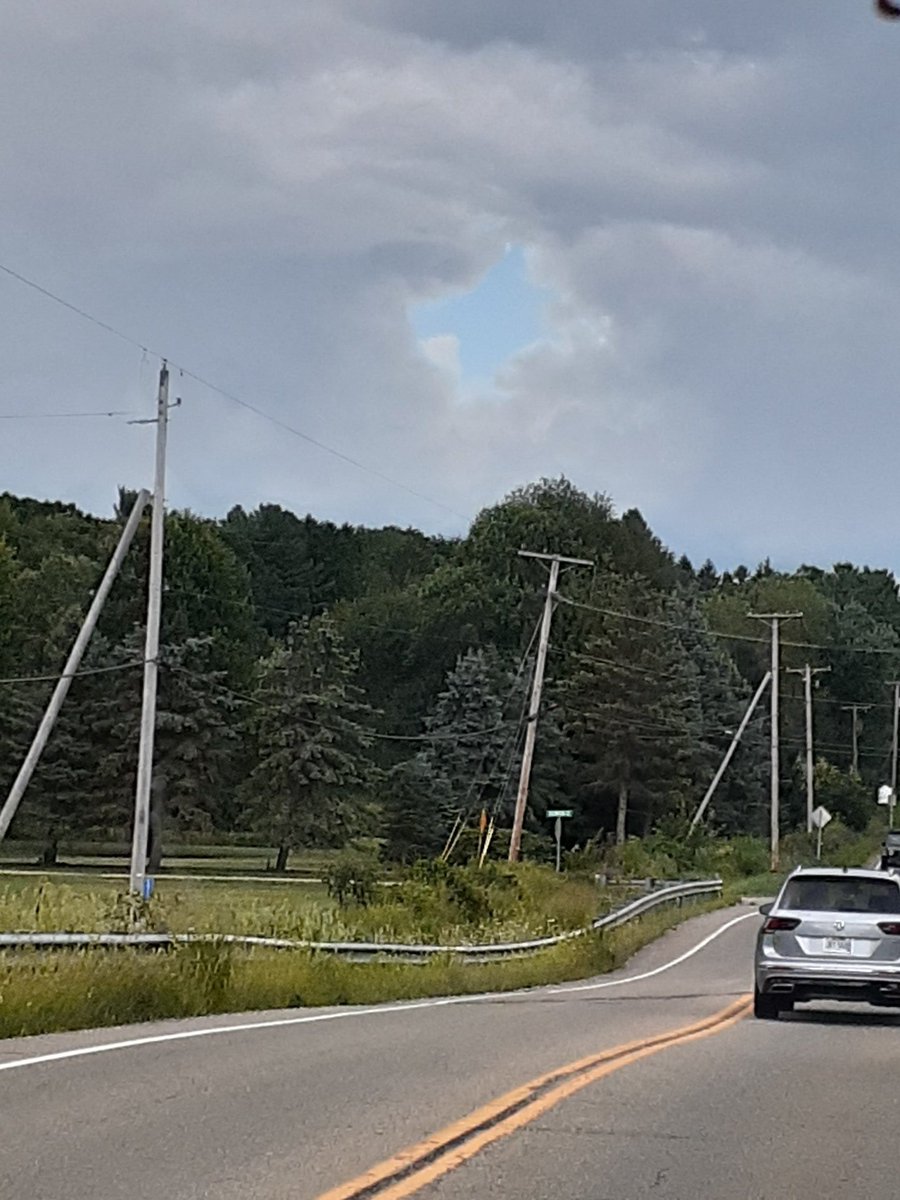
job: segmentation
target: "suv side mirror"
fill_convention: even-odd
[[[771,912],[774,907],[774,902],[768,902],[761,905],[759,909],[760,914],[764,916],[768,916]]]

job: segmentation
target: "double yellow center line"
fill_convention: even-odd
[[[622,1068],[670,1047],[707,1037],[731,1027],[748,1013],[752,998],[745,996],[713,1015],[691,1025],[626,1044],[592,1055],[540,1076],[492,1101],[422,1141],[393,1156],[345,1184],[321,1194],[317,1200],[403,1200],[460,1166],[491,1144],[518,1131],[575,1093]]]

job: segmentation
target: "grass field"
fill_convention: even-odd
[[[286,884],[233,881],[224,883],[201,880],[161,881],[147,911],[152,927],[177,932],[220,932],[286,936],[319,940],[347,933],[347,927],[323,885],[297,882]],[[129,928],[129,912],[123,896],[124,881],[85,877],[64,878],[52,874],[40,876],[0,876],[0,928],[6,931],[75,931],[94,932]]]
[[[606,935],[590,934],[529,957],[495,963],[467,964],[448,954],[420,965],[391,962],[355,963],[325,955],[305,952],[243,951],[219,945],[190,946],[166,953],[127,951],[0,955],[0,1038],[148,1020],[289,1007],[373,1003],[440,995],[512,990],[585,977],[614,969],[640,948],[680,921],[718,905],[714,902],[658,911]]]
[[[468,964],[449,954],[420,965],[391,962],[355,963],[321,953],[235,948],[220,943],[184,946],[161,952],[94,948],[80,951],[0,953],[0,1037],[164,1017],[286,1006],[366,1002],[491,989],[503,990],[576,977],[615,965],[632,935],[621,932],[604,939],[588,934],[530,959],[487,964]],[[179,931],[250,933],[313,940],[425,941],[453,944],[512,939],[579,928],[623,898],[622,888],[600,888],[592,878],[559,876],[547,868],[527,865],[515,869],[450,869],[435,865],[394,888],[377,887],[370,904],[339,907],[322,885],[162,880],[146,915],[146,927]],[[61,883],[58,874],[42,878],[11,876],[0,878],[0,928],[5,930],[94,931],[129,928],[131,916],[118,881],[87,877]]]
[[[437,881],[409,880],[397,886],[377,886],[369,904],[340,906],[330,898],[324,884],[299,881],[158,879],[155,895],[145,914],[147,926],[161,931],[251,934],[319,941],[357,940],[462,943],[542,935],[583,926],[622,898],[622,889],[600,888],[589,878],[557,876],[546,868],[523,866],[515,873],[450,872]],[[125,930],[131,925],[131,911],[123,896],[124,881],[49,872],[43,874],[0,876],[0,929],[7,931],[67,931],[90,932]]]

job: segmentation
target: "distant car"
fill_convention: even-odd
[[[881,870],[891,870],[900,867],[900,831],[891,830],[886,835],[882,844],[881,857]]]
[[[781,1013],[791,1011],[795,1003],[813,1000],[836,1000],[900,1007],[900,878],[870,870],[804,868],[790,874],[774,903],[760,907],[765,918],[757,939],[755,963],[754,1016],[763,1019],[777,1019]]]

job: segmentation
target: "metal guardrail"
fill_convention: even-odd
[[[641,916],[659,906],[672,903],[682,904],[684,900],[722,892],[722,879],[703,881],[692,881],[659,887],[594,920],[588,927],[525,941],[478,945],[446,945],[340,942],[322,942],[246,935],[216,934],[38,932],[0,933],[0,949],[49,949],[107,947],[131,947],[151,949],[169,949],[179,945],[202,944],[224,944],[252,947],[304,950],[338,955],[352,961],[365,962],[385,958],[421,963],[438,956],[457,956],[466,961],[484,962],[538,952],[594,931],[613,929]]]

